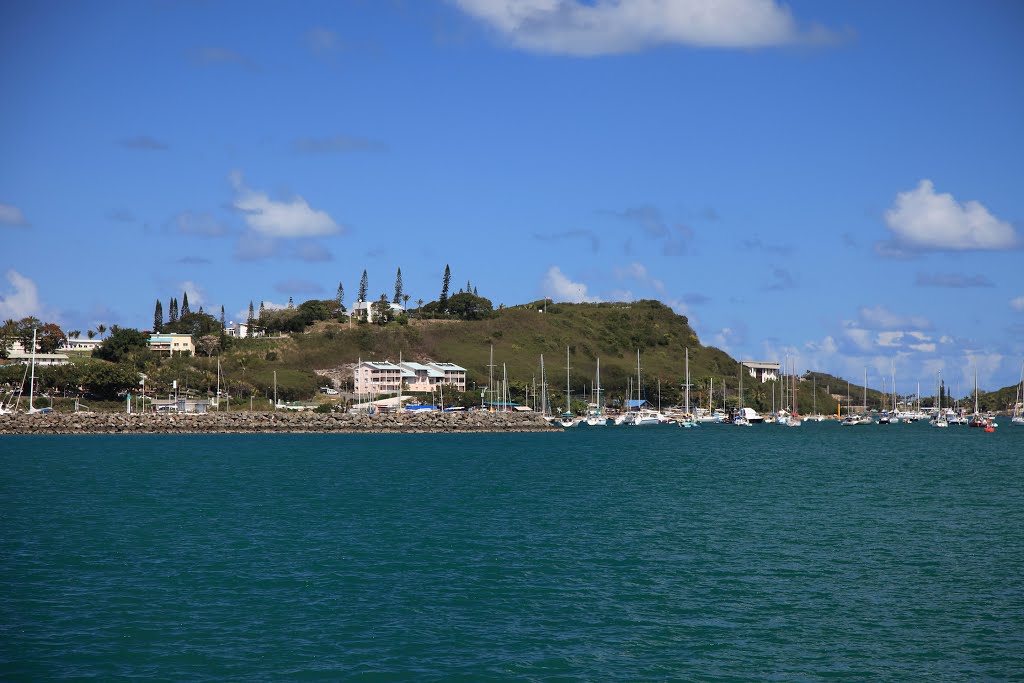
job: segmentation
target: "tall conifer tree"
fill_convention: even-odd
[[[368,281],[367,272],[364,268],[361,278],[358,291],[358,301],[365,303],[368,289]]]
[[[449,264],[446,265],[443,277],[443,282],[441,294],[439,298],[439,308],[441,312],[445,312],[447,309],[448,296],[451,276]]]
[[[172,297],[169,304],[169,312],[168,319],[169,323],[176,323],[179,317],[178,314],[178,303],[176,298]]]
[[[187,296],[187,292],[183,292],[183,298],[181,303],[180,316],[182,317],[186,316],[190,314],[190,310]]]
[[[154,312],[153,331],[159,333],[163,326],[163,311],[161,302],[158,298],[156,301]]]
[[[402,269],[398,268],[395,283],[393,303],[397,304],[401,303],[403,292],[403,286],[401,270]]]

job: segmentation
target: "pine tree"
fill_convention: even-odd
[[[252,300],[251,300],[249,305],[247,323],[247,337],[253,337],[253,328],[255,325],[255,319],[254,306]]]
[[[180,315],[182,317],[186,316],[190,314],[190,310],[187,296],[187,292],[185,292],[182,299]]]
[[[220,314],[220,322],[222,333],[226,328],[226,323],[225,310],[223,305],[221,305]]]
[[[199,312],[198,310],[199,315],[204,315],[204,310],[202,305],[200,305]]]
[[[159,333],[163,326],[163,313],[161,300],[157,299],[156,302],[154,311],[153,332]]]
[[[259,321],[261,326],[264,325],[266,312],[265,307],[265,302],[262,300],[259,309]]]
[[[443,284],[441,294],[439,298],[439,310],[444,313],[447,309],[448,295],[450,284],[451,275],[449,266],[447,263],[446,265],[443,278]]]
[[[474,287],[473,290],[473,294],[474,296],[478,296],[478,293],[476,287]]]
[[[401,270],[402,269],[398,268],[395,283],[393,303],[398,304],[401,302],[403,291],[403,286]]]
[[[178,303],[176,298],[172,297],[169,304],[169,312],[168,321],[172,324],[177,322],[179,317],[178,314]]]
[[[340,313],[344,307],[343,300],[344,302],[344,288],[342,282],[339,281],[338,288],[337,288],[335,300],[338,312]]]
[[[291,310],[294,309],[293,297],[289,296],[287,307],[287,309]]]
[[[465,290],[466,293],[470,293],[472,290],[471,285],[469,280],[467,280],[467,284]]]
[[[368,281],[367,272],[364,268],[361,278],[359,286],[358,295],[358,302],[365,302],[367,294],[368,288]]]

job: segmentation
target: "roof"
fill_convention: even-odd
[[[459,366],[453,363],[445,362],[433,362],[428,364],[428,365],[439,369],[445,371],[457,371],[466,372],[466,369]]]
[[[388,361],[364,361],[356,367],[366,366],[378,370],[401,370],[401,368],[397,365]]]
[[[773,369],[778,370],[781,365],[777,362],[743,361],[740,361],[742,365],[750,368],[761,369]]]
[[[436,369],[420,363],[414,362],[404,362],[400,364],[405,368],[415,372],[419,371],[426,372],[428,377],[435,378],[439,378],[444,376],[444,373]]]
[[[648,404],[648,402],[645,398],[644,400],[628,399],[626,402],[626,406],[630,408],[635,408],[643,406]]]

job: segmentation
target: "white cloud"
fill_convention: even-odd
[[[0,203],[0,224],[18,227],[23,227],[28,225],[21,209],[16,206],[8,204]]]
[[[191,280],[188,280],[177,283],[177,288],[188,295],[190,311],[197,312],[199,307],[206,304],[207,300],[203,289]]]
[[[800,29],[788,8],[771,0],[587,0],[453,0],[463,11],[487,24],[505,37],[516,47],[535,52],[586,56],[624,53],[664,44],[680,44],[700,47],[747,48],[826,42],[834,39],[831,33],[820,27],[805,32]]]
[[[1024,312],[1024,295],[1015,298],[1010,301],[1009,304],[1012,309],[1018,312]]]
[[[900,342],[904,337],[904,333],[900,331],[889,331],[885,332],[881,332],[877,335],[876,342],[878,346],[887,347],[897,347],[901,345]]]
[[[909,348],[920,352],[927,353],[934,353],[937,347],[935,343],[921,343],[919,344],[912,344],[908,345]]]
[[[12,269],[7,271],[5,277],[14,291],[8,293],[0,294],[0,320],[4,320],[9,318],[18,319],[31,315],[42,316],[43,312],[39,299],[37,285],[31,280]]]
[[[234,171],[228,176],[236,195],[233,207],[243,213],[247,224],[253,231],[267,237],[284,238],[304,237],[330,235],[340,232],[341,228],[326,212],[312,209],[304,198],[297,196],[285,202],[271,200],[266,194],[246,187],[240,172]]]
[[[556,300],[573,303],[600,302],[600,298],[588,295],[586,284],[571,281],[557,266],[553,266],[547,271],[542,285],[545,295],[549,296]]]
[[[901,316],[889,310],[883,304],[872,307],[865,306],[858,309],[859,325],[867,329],[880,330],[896,330],[904,328],[929,329],[932,323],[926,318],[921,316]]]
[[[262,301],[263,306],[266,311],[283,310],[287,308],[287,303],[277,303],[267,300]],[[248,317],[248,306],[235,313],[236,320],[245,321]],[[260,301],[254,301],[254,313],[257,317],[259,315]]]
[[[955,251],[1004,249],[1018,246],[1020,242],[1011,225],[994,217],[985,206],[974,200],[961,204],[949,193],[936,194],[932,181],[923,178],[914,190],[899,193],[892,208],[885,212],[885,220],[894,237],[893,245],[882,245],[882,252],[905,249],[912,250],[951,250]]]

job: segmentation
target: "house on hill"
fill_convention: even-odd
[[[780,364],[775,362],[741,361],[741,366],[746,370],[749,375],[763,383],[769,381],[777,381],[779,378]]]

